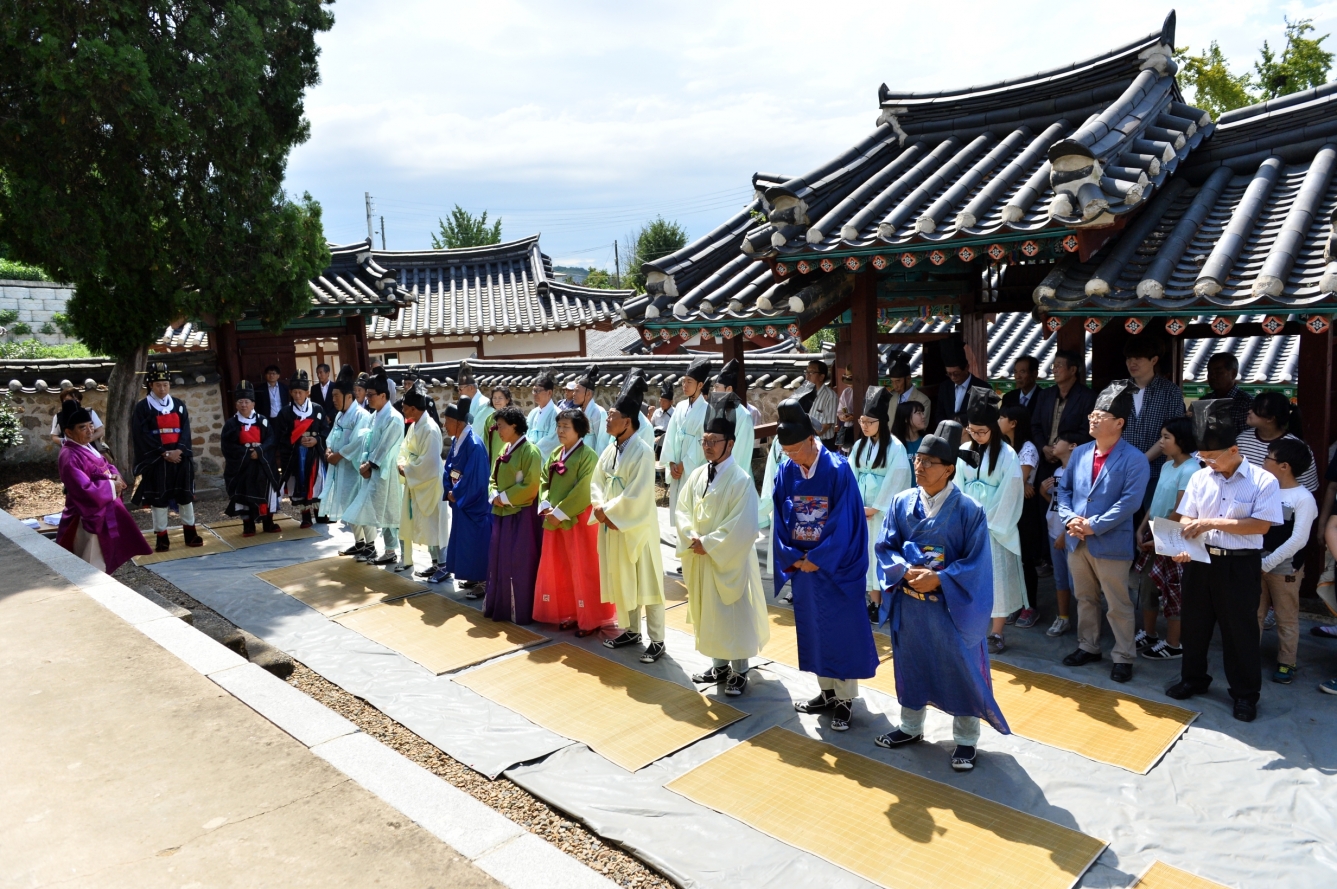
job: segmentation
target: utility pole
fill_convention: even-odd
[[[386,242],[384,218],[383,215],[379,217],[380,219],[380,232],[382,240],[382,249],[386,251]]]
[[[364,192],[366,212],[366,218],[369,243],[372,239],[374,234],[373,229],[372,214],[372,198],[369,192]]]
[[[615,240],[613,245],[615,256],[615,287],[620,289],[621,285],[620,278],[620,261],[617,241]]]

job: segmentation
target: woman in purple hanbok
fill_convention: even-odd
[[[122,564],[135,556],[149,554],[152,550],[119,496],[128,487],[111,463],[89,445],[93,432],[92,416],[75,401],[67,401],[62,406],[58,419],[65,436],[58,462],[60,478],[66,491],[66,502],[58,528],[58,543],[95,567],[110,574]]]

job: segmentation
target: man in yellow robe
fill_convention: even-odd
[[[703,427],[702,447],[707,463],[693,471],[682,486],[676,509],[677,549],[688,594],[689,618],[694,630],[697,650],[714,660],[711,670],[692,677],[696,683],[724,683],[726,695],[739,696],[746,690],[749,659],[758,654],[769,638],[769,623],[762,580],[754,546],[758,533],[758,497],[751,476],[734,457],[738,419],[749,414],[732,392],[718,392],[711,396]]]
[[[639,659],[644,663],[653,663],[664,654],[664,615],[663,570],[655,496],[655,461],[652,447],[636,434],[639,424],[645,422],[642,405],[647,383],[639,368],[631,370],[608,416],[605,427],[612,440],[602,452],[591,480],[592,521],[600,522],[598,541],[602,601],[615,604],[621,633],[616,638],[604,640],[605,647],[614,649],[641,643],[641,612],[644,610],[650,642]]]
[[[440,428],[428,411],[429,398],[424,385],[420,379],[405,391],[401,410],[409,424],[399,455],[399,472],[405,488],[401,508],[400,531],[401,557],[395,571],[407,572],[413,569],[413,547],[415,543],[428,547],[432,563],[417,575],[423,578],[431,577],[444,562],[443,551],[449,540],[450,528],[449,510],[443,502],[443,483],[442,436]]]

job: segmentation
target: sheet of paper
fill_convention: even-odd
[[[1173,556],[1187,552],[1192,560],[1206,563],[1211,561],[1201,536],[1190,539],[1184,537],[1182,524],[1165,518],[1153,518],[1152,527],[1155,551],[1159,555]]]

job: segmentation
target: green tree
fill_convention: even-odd
[[[1311,19],[1303,19],[1292,22],[1286,18],[1286,45],[1278,59],[1266,40],[1260,52],[1261,58],[1254,66],[1257,85],[1261,91],[1261,98],[1266,100],[1312,88],[1325,83],[1334,58],[1333,54],[1323,49],[1322,44],[1329,35],[1313,38],[1304,36],[1314,30]]]
[[[645,225],[627,239],[631,250],[627,251],[629,258],[624,258],[624,272],[621,286],[641,291],[645,290],[645,280],[642,265],[677,251],[687,245],[687,233],[678,223],[665,220],[662,216],[658,216]]]
[[[1257,99],[1250,91],[1250,74],[1235,75],[1231,73],[1228,62],[1216,41],[1212,41],[1206,51],[1201,56],[1190,56],[1186,47],[1176,49],[1175,55],[1180,64],[1179,78],[1182,84],[1193,89],[1195,106],[1209,112],[1215,118],[1219,118],[1225,112],[1254,103]]]
[[[582,285],[587,287],[603,289],[614,289],[616,285],[613,275],[606,270],[593,267],[589,267],[586,272]]]
[[[23,439],[20,421],[13,407],[13,400],[6,392],[0,399],[0,454],[23,443]]]
[[[305,89],[318,82],[316,35],[334,24],[325,0],[248,0],[244,3],[203,0],[93,0],[80,4],[0,1],[0,145],[0,237],[17,261],[34,265],[76,289],[67,309],[73,330],[88,348],[117,360],[110,381],[107,422],[109,443],[124,467],[129,457],[128,422],[148,347],[171,320],[190,316],[217,327],[251,310],[273,331],[310,307],[307,281],[329,263],[319,207],[310,197],[291,201],[281,189],[288,153],[310,135],[302,104]]]
[[[486,210],[477,218],[456,204],[451,212],[449,221],[438,219],[439,233],[430,235],[434,249],[451,249],[480,246],[500,243],[502,221],[499,217],[490,227],[487,223],[488,214]]]

